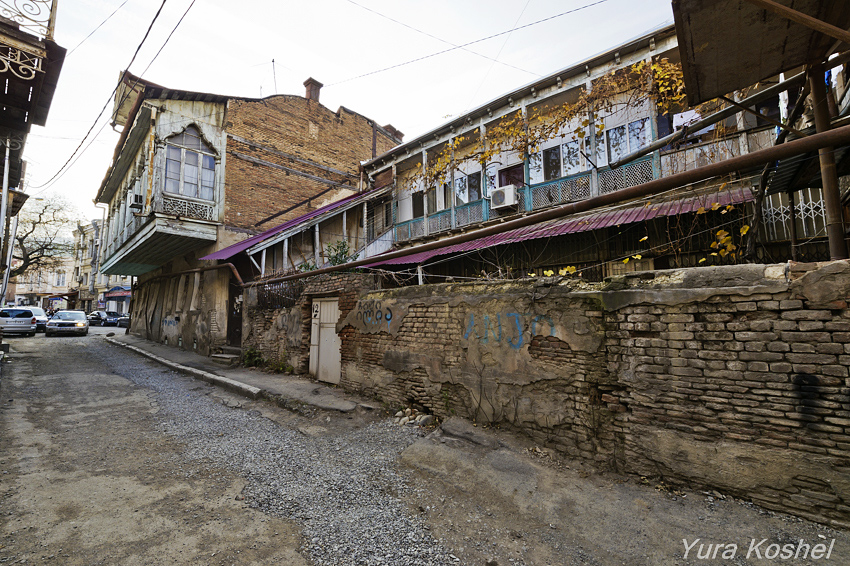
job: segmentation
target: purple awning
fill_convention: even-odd
[[[226,260],[271,237],[322,215],[349,204],[358,199],[365,199],[372,195],[385,189],[385,186],[368,191],[354,194],[279,225],[266,231],[248,238],[237,243],[202,257],[201,260]]]
[[[649,203],[643,206],[610,211],[592,213],[579,217],[569,217],[545,222],[438,249],[431,250],[385,261],[379,261],[380,256],[375,257],[376,262],[366,267],[373,267],[383,265],[420,264],[436,256],[473,251],[494,246],[535,239],[547,238],[649,220],[660,217],[697,212],[701,207],[709,210],[715,203],[721,207],[752,201],[754,197],[750,189],[734,188],[715,193],[700,195],[672,201],[656,203]]]

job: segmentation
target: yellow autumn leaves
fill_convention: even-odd
[[[566,266],[568,267],[559,268],[557,272],[559,276],[573,275],[577,272],[577,268],[574,266]],[[552,269],[547,269],[542,272],[545,277],[551,277],[555,275],[555,271]],[[530,277],[535,277],[538,275],[533,272],[529,272],[526,274]]]

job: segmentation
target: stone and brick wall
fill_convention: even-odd
[[[290,364],[298,373],[307,373],[309,365],[312,297],[338,296],[341,316],[347,316],[357,303],[357,298],[366,291],[378,288],[377,279],[373,275],[353,273],[314,276],[298,281],[287,292],[294,291],[300,296],[293,306],[273,309],[259,308],[257,299],[258,287],[246,287],[244,297],[242,343],[243,351],[252,349],[260,353],[264,359],[274,364]]]
[[[264,229],[301,215],[356,191],[359,183],[359,162],[372,158],[373,136],[376,154],[383,153],[399,143],[388,132],[365,117],[341,107],[336,113],[316,101],[292,95],[268,97],[262,101],[234,99],[229,102],[226,129],[228,135],[225,189],[225,225],[256,230],[256,223],[271,215],[312,199],[260,228]]]
[[[822,265],[737,266],[635,274],[595,287],[557,279],[486,284],[447,284],[365,293],[341,321],[343,387],[381,398],[393,409],[412,404],[441,417],[455,414],[523,432],[541,444],[614,470],[660,478],[672,484],[710,487],[775,509],[842,526],[850,525],[850,314],[845,301],[850,294],[850,262]]]

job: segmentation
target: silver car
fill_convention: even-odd
[[[45,334],[48,337],[63,334],[68,334],[87,335],[89,330],[89,324],[85,311],[63,310],[54,314],[47,323]]]
[[[32,310],[26,307],[10,307],[0,309],[0,327],[5,335],[18,334],[22,334],[30,336],[35,336],[37,328],[37,320]]]
[[[37,330],[39,332],[44,332],[49,318],[43,309],[39,307],[28,307],[33,313],[36,318]]]

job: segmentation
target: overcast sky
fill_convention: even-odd
[[[193,0],[168,0],[129,71],[168,88],[250,97],[265,97],[276,93],[304,95],[303,81],[311,76],[323,83],[320,102],[334,111],[341,105],[384,124],[392,124],[410,139],[503,93],[624,42],[662,24],[673,22],[669,0],[315,0],[294,2],[278,0],[196,0],[181,24],[173,31]],[[77,206],[82,219],[101,218],[101,211],[91,203],[107,170],[119,135],[108,124],[112,101],[110,95],[160,6],[161,0],[60,0],[54,39],[68,51],[45,128],[33,127],[23,155],[28,162],[26,192],[43,197],[60,192]],[[80,153],[57,179],[49,181],[70,157],[108,100],[109,106]],[[501,34],[459,49],[453,47]]]

